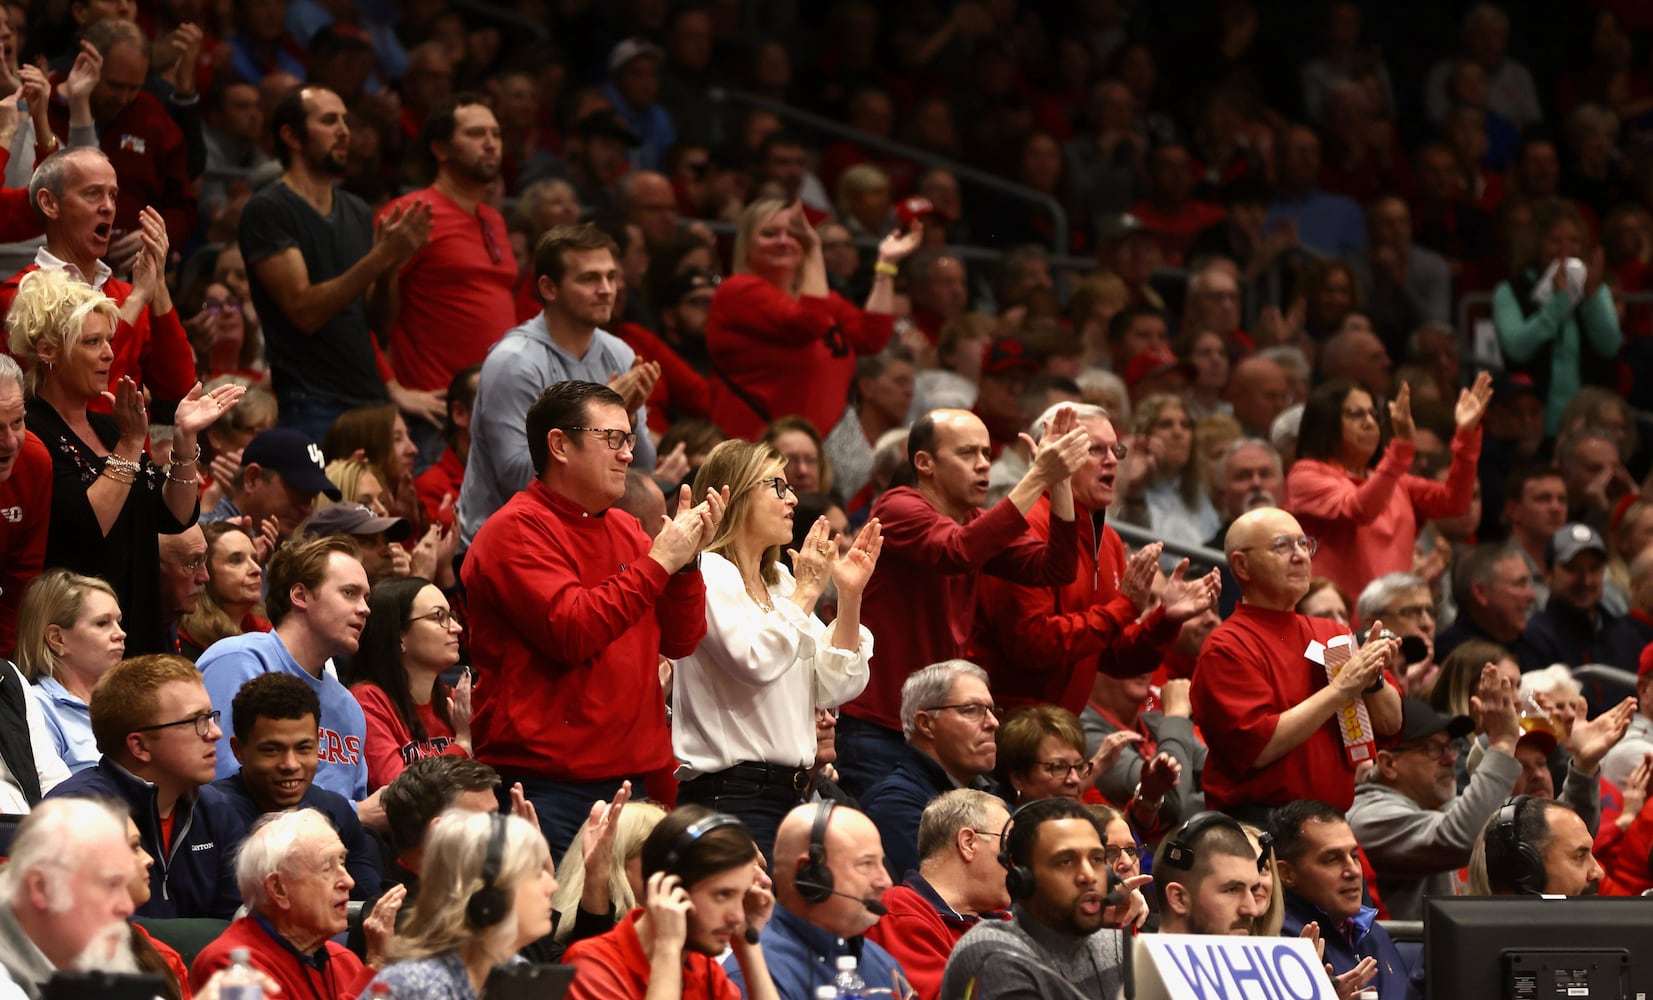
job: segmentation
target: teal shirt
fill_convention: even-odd
[[[1615,357],[1624,341],[1609,288],[1604,284],[1574,307],[1566,293],[1557,293],[1542,307],[1529,316],[1525,314],[1510,283],[1506,281],[1498,285],[1493,298],[1494,320],[1501,348],[1507,360],[1520,364],[1532,359],[1544,343],[1552,342],[1549,393],[1545,403],[1546,434],[1554,435],[1558,429],[1562,412],[1582,386],[1580,372],[1582,331],[1576,313],[1585,313],[1590,346],[1603,357]]]

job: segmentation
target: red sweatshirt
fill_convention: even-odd
[[[972,511],[962,524],[940,513],[921,492],[901,486],[883,493],[870,512],[880,521],[884,548],[863,600],[862,622],[878,640],[865,693],[842,708],[850,716],[899,732],[901,686],[911,673],[927,665],[966,654],[975,624],[978,583],[984,573],[1041,586],[1069,582],[1074,576],[1078,550],[1076,523],[1054,519],[1048,541],[1033,535],[1020,511],[1006,498],[985,511]]]
[[[698,571],[670,574],[646,555],[652,543],[634,517],[616,508],[594,517],[536,480],[484,523],[463,561],[462,575],[468,598],[472,656],[481,678],[473,695],[473,754],[503,773],[584,782],[644,773],[671,766],[673,758],[658,674],[658,657],[686,657],[706,635],[705,585]]]
[[[366,723],[366,736],[363,749],[368,765],[368,788],[370,793],[390,783],[410,764],[423,758],[447,755],[464,757],[468,755],[462,746],[454,740],[454,730],[438,717],[432,704],[416,705],[415,710],[427,733],[425,741],[416,741],[388,695],[382,688],[368,681],[351,685],[350,691],[362,708]]]
[[[31,239],[42,234],[44,230],[39,217],[32,209],[27,188],[0,188],[0,242],[18,242]],[[10,150],[0,145],[0,174],[4,173],[9,163]]]
[[[1340,465],[1304,458],[1294,463],[1287,478],[1285,508],[1296,516],[1305,533],[1318,539],[1319,547],[1314,560],[1314,573],[1333,579],[1348,595],[1359,595],[1370,582],[1390,572],[1410,572],[1420,522],[1428,518],[1459,515],[1467,511],[1472,500],[1482,437],[1479,429],[1453,435],[1453,458],[1447,481],[1443,484],[1407,473],[1416,451],[1411,441],[1392,439],[1375,469],[1366,477],[1354,478]]]
[[[464,466],[455,451],[449,446],[442,454],[438,462],[419,475],[415,481],[415,489],[425,512],[427,524],[441,524],[445,529],[453,526],[464,474]]]
[[[251,965],[270,976],[281,987],[280,997],[295,1000],[351,1000],[364,992],[378,971],[364,965],[357,955],[330,939],[316,953],[326,955],[324,963],[301,962],[289,945],[276,939],[260,917],[246,916],[235,921],[199,953],[191,966],[189,980],[191,989],[198,992],[212,975],[230,965],[230,952],[236,948],[248,948]]]
[[[658,433],[665,433],[675,418],[683,417],[708,418],[710,414],[710,390],[708,380],[687,363],[667,342],[652,331],[637,324],[621,322],[615,325],[613,334],[632,348],[639,360],[657,362],[661,368],[661,374],[647,402],[649,428]]]
[[[188,171],[188,148],[183,133],[174,122],[160,98],[146,92],[140,92],[113,120],[97,123],[100,148],[110,160],[119,181],[114,228],[131,232],[139,230],[141,208],[152,207],[163,216],[172,253],[180,253],[197,237],[198,209],[196,191]],[[69,107],[61,100],[49,101],[49,122],[60,141],[67,141],[69,129]],[[53,79],[54,86],[62,82],[61,76]]]
[[[114,337],[114,359],[108,376],[111,392],[122,377],[131,376],[140,388],[148,388],[157,399],[178,400],[187,395],[196,382],[195,359],[185,331],[175,308],[160,316],[154,315],[152,308],[147,307],[139,314],[136,324],[120,321]],[[40,268],[32,263],[0,284],[0,325],[12,305],[23,277]],[[132,293],[132,285],[110,277],[101,289],[119,308]],[[107,412],[107,404],[94,400],[91,409]]]
[[[42,572],[51,507],[54,466],[47,448],[33,432],[26,432],[10,477],[0,484],[0,658],[14,659],[17,623],[21,601],[29,583]]]
[[[946,962],[953,948],[964,934],[983,919],[1008,919],[1009,914],[997,913],[981,916],[963,916],[949,909],[945,914],[937,909],[937,904],[946,905],[922,877],[914,872],[907,882],[890,887],[880,898],[888,913],[865,933],[866,939],[880,945],[896,959],[920,1000],[938,1000]],[[921,884],[935,901],[913,886]]]
[[[793,297],[753,274],[736,274],[722,282],[713,298],[708,315],[706,344],[715,372],[710,382],[711,419],[730,437],[758,440],[770,420],[793,413],[807,418],[824,435],[842,416],[853,378],[856,356],[881,351],[894,331],[892,316],[864,312],[838,295]]]
[[[1057,704],[1077,715],[1084,709],[1098,670],[1112,676],[1136,676],[1154,671],[1160,663],[1162,647],[1174,640],[1179,630],[1158,607],[1142,620],[1135,605],[1118,590],[1126,561],[1123,544],[1116,531],[1104,523],[1099,545],[1089,512],[1078,509],[1077,571],[1070,582],[1052,587],[1029,587],[998,579],[985,579],[979,591],[974,660],[990,672],[995,701],[1009,708],[1040,704]],[[1027,513],[1030,534],[1042,540],[1049,536],[1050,504],[1048,493]]]

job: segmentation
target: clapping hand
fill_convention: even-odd
[[[787,549],[787,555],[791,561],[800,596],[807,595],[811,601],[821,593],[832,576],[838,557],[837,544],[832,540],[830,524],[823,514],[812,524],[801,544],[801,549]]]
[[[1128,559],[1119,587],[1121,593],[1129,599],[1139,612],[1148,609],[1153,600],[1153,586],[1158,573],[1158,562],[1163,549],[1163,542],[1152,542],[1134,551]]]
[[[691,507],[692,491],[688,485],[682,485],[675,517],[662,517],[663,525],[650,550],[650,555],[670,572],[675,572],[686,564],[714,538],[728,500],[728,488],[724,487],[721,491],[707,490],[705,501]]]
[[[907,232],[903,234],[898,230],[893,230],[881,240],[878,249],[878,259],[880,263],[897,264],[913,253],[921,245],[923,233],[923,223],[915,220]]]
[[[1622,738],[1637,710],[1639,700],[1631,695],[1617,705],[1588,721],[1575,721],[1570,728],[1565,744],[1573,758],[1574,767],[1587,774],[1593,774],[1608,751]]]
[[[1185,575],[1191,562],[1185,557],[1173,571],[1161,595],[1166,618],[1172,622],[1180,624],[1214,607],[1221,590],[1220,570],[1214,568],[1205,575],[1189,580]]]
[[[1122,730],[1107,734],[1102,739],[1097,750],[1087,763],[1085,777],[1092,780],[1111,769],[1115,764],[1127,746],[1141,741],[1142,735],[1133,731]]]
[[[142,395],[131,376],[123,376],[116,384],[114,392],[105,391],[100,394],[111,404],[111,411],[116,421],[120,440],[142,444],[148,433],[148,419]]]
[[[1022,433],[1020,437],[1024,445],[1033,456],[1031,467],[1048,487],[1069,479],[1088,457],[1090,445],[1090,432],[1077,424],[1076,410],[1064,406],[1057,410],[1040,441],[1036,444],[1029,435]]]
[[[875,518],[868,521],[857,535],[850,549],[839,558],[834,568],[833,580],[840,594],[862,594],[874,572],[882,545],[881,523]]]
[[[432,226],[432,214],[430,204],[419,197],[408,203],[395,205],[376,225],[375,243],[385,245],[398,265],[405,263],[417,254],[428,242]]]
[[[197,382],[186,397],[177,404],[174,425],[177,433],[192,437],[210,426],[239,401],[245,391],[245,386],[233,383],[218,386],[210,393],[204,393],[202,384]]]
[[[468,667],[463,669],[459,681],[453,689],[451,696],[447,698],[447,707],[450,726],[455,732],[455,742],[465,750],[468,756],[472,751],[471,728],[473,674]]]
[[[1158,753],[1152,758],[1145,761],[1139,775],[1138,797],[1140,801],[1152,804],[1160,802],[1177,783],[1182,771],[1180,763],[1168,753]]]
[[[1471,431],[1478,427],[1492,399],[1492,383],[1490,374],[1483,371],[1478,373],[1472,386],[1461,391],[1455,409],[1456,428],[1460,431]]]
[[[1410,406],[1410,385],[1402,382],[1393,401],[1389,402],[1389,409],[1391,425],[1395,439],[1411,441],[1414,435],[1414,424]],[[1460,399],[1460,412],[1464,404]]]
[[[606,384],[622,397],[628,415],[635,415],[638,409],[642,407],[652,393],[660,377],[661,369],[658,362],[635,359],[631,368],[623,373],[613,373]]]
[[[79,100],[89,100],[91,94],[101,77],[103,58],[96,48],[82,39],[79,51],[69,73],[59,86],[58,90],[67,103],[72,105]]]
[[[1332,978],[1339,1000],[1354,1000],[1361,990],[1376,977],[1378,966],[1375,958],[1367,956],[1347,972],[1341,975],[1335,974],[1331,965],[1325,965],[1326,974]],[[1317,956],[1323,959],[1325,942],[1319,937],[1319,923],[1311,921],[1305,925],[1299,937],[1315,944]]]

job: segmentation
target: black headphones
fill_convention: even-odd
[[[1507,800],[1497,813],[1484,854],[1489,882],[1508,885],[1521,894],[1536,895],[1542,892],[1548,880],[1543,859],[1537,849],[1521,840],[1519,829],[1520,814],[1533,801],[1530,795],[1518,795]]]
[[[834,877],[827,864],[826,849],[826,833],[835,802],[830,799],[823,799],[817,803],[811,829],[808,850],[808,861],[797,870],[794,882],[800,898],[806,902],[814,904],[826,902],[834,890]]]
[[[1006,870],[1005,884],[1008,892],[1013,900],[1022,900],[1033,896],[1037,888],[1036,878],[1031,868],[1016,862],[1010,848],[1009,834],[1012,825],[1019,814],[1035,802],[1043,800],[1034,800],[1018,807],[1010,813],[999,834],[1001,848],[998,858],[999,862]]]
[[[685,860],[696,842],[714,830],[730,826],[745,826],[738,818],[726,813],[713,813],[687,826],[673,841],[662,860],[663,870],[669,873],[680,875],[679,867]]]
[[[1225,827],[1245,835],[1242,825],[1233,817],[1217,811],[1203,811],[1191,817],[1166,841],[1164,863],[1183,871],[1191,871],[1196,862],[1196,853],[1193,845],[1205,831],[1218,827]],[[1267,856],[1269,844],[1264,843],[1262,853],[1263,858]]]
[[[510,907],[505,894],[495,884],[502,866],[508,820],[508,815],[494,812],[491,816],[491,831],[481,873],[482,886],[472,894],[466,904],[465,910],[467,921],[471,926],[481,929],[494,926],[504,919]]]

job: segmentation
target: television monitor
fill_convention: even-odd
[[[1586,997],[1590,1000],[1653,1000],[1653,898],[1500,896],[1494,897],[1431,897],[1424,902],[1424,956],[1428,996],[1445,1000],[1545,1000]]]

